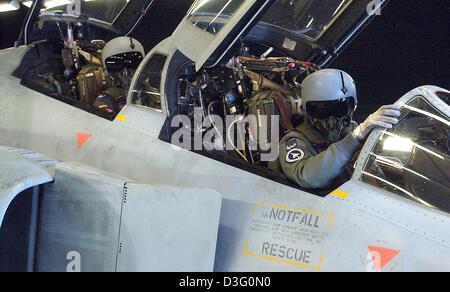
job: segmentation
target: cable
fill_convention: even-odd
[[[227,131],[227,137],[229,141],[230,142],[233,149],[247,162],[248,162],[248,160],[237,148],[233,142],[233,140],[231,138],[231,131],[230,131],[239,120],[237,119],[235,119],[230,125]]]

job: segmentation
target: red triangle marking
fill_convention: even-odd
[[[81,149],[84,145],[92,136],[91,134],[85,133],[77,133],[77,149]]]
[[[401,252],[399,251],[381,247],[373,246],[368,246],[369,252],[377,253],[379,254],[381,259],[380,268],[381,270],[390,262]]]

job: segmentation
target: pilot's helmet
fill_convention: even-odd
[[[306,114],[307,118],[314,128],[318,130],[333,143],[339,141],[342,137],[344,130],[352,125],[353,114],[357,107],[358,102],[355,82],[351,76],[344,71],[333,69],[325,69],[314,73],[305,78],[302,84],[302,107]]]
[[[102,59],[103,65],[107,73],[111,74],[114,73],[119,72],[126,68],[129,69],[136,70],[139,65],[142,61],[145,55],[144,46],[138,41],[130,37],[119,37],[114,39],[107,43],[102,52]]]

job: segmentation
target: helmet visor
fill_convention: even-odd
[[[309,116],[316,119],[322,120],[327,119],[333,116],[339,118],[344,118],[350,114],[354,111],[356,106],[354,97],[349,97],[349,98],[332,101],[314,101],[306,103],[306,111]]]
[[[141,53],[137,52],[129,52],[131,53],[126,53],[115,55],[110,57],[105,60],[106,69],[110,72],[117,72],[121,71],[126,68],[136,70],[143,59],[143,57]]]

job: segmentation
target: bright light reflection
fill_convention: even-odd
[[[409,153],[413,151],[414,147],[414,144],[410,139],[397,137],[387,137],[385,141],[384,140],[383,150],[386,151],[390,151],[405,152]]]

